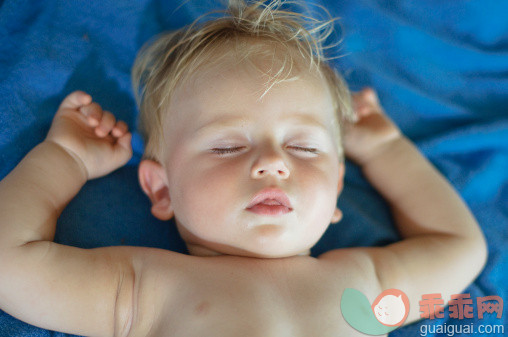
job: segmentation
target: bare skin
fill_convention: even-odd
[[[61,212],[87,180],[104,175],[125,164],[131,156],[130,136],[125,123],[116,121],[113,115],[104,111],[86,94],[77,91],[65,99],[56,115],[47,139],[31,151],[15,169],[0,182],[0,308],[19,319],[43,328],[89,336],[348,336],[361,335],[343,320],[340,310],[340,297],[344,289],[350,287],[362,291],[371,302],[383,289],[394,288],[403,290],[409,297],[411,308],[406,324],[419,319],[418,301],[423,294],[439,292],[446,301],[452,294],[461,292],[480,272],[486,260],[486,246],[480,229],[465,205],[443,178],[385,116],[373,90],[364,90],[354,96],[359,122],[348,131],[345,141],[346,154],[361,166],[366,177],[390,203],[397,226],[405,240],[385,247],[358,248],[333,250],[315,258],[305,256],[265,259],[227,255],[213,256],[189,256],[162,250],[138,247],[109,247],[86,250],[53,243],[56,220]]]

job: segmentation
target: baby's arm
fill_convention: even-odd
[[[124,122],[116,122],[112,114],[103,111],[98,104],[91,102],[91,97],[83,92],[74,92],[63,101],[56,115],[46,140],[29,152],[13,171],[0,182],[0,309],[26,322],[48,329],[83,335],[112,336],[122,328],[114,325],[128,314],[118,308],[129,308],[116,301],[122,301],[130,286],[125,275],[132,275],[129,248],[102,248],[86,250],[60,245],[53,242],[57,218],[67,204],[77,193],[87,180],[104,175],[125,164],[131,156],[130,135]]]
[[[416,320],[420,317],[418,301],[422,299],[422,294],[440,293],[446,304],[450,299],[450,295],[460,293],[473,281],[482,269],[486,261],[487,251],[483,235],[474,217],[459,196],[440,173],[422,156],[411,142],[401,134],[397,128],[385,115],[379,104],[376,94],[369,88],[354,96],[359,121],[346,135],[345,144],[346,154],[354,161],[360,165],[365,176],[390,204],[397,227],[404,240],[382,248],[373,248],[369,252],[382,289],[397,288],[405,292],[409,297],[411,308],[407,323]]]

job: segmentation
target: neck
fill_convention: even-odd
[[[224,255],[229,255],[249,257],[264,258],[279,258],[297,256],[310,256],[310,248],[297,254],[285,256],[263,256],[258,254],[245,251],[226,253],[221,252],[202,245],[186,242],[186,244],[189,254],[193,256],[208,257]]]
[[[203,246],[194,244],[186,243],[187,248],[190,255],[197,256],[206,257],[223,255],[225,255],[221,253],[208,248]]]

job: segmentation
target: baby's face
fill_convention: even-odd
[[[284,257],[307,253],[322,235],[332,220],[337,220],[336,201],[342,187],[343,167],[339,160],[335,143],[335,114],[331,97],[325,82],[316,76],[302,74],[298,79],[277,84],[261,99],[266,87],[266,78],[253,71],[233,66],[212,69],[195,76],[173,94],[165,127],[167,153],[164,164],[171,204],[179,231],[193,254],[224,254],[261,257]]]

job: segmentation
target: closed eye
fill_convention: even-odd
[[[215,148],[211,149],[211,152],[217,154],[221,155],[235,153],[240,151],[245,148],[242,146],[243,147],[238,147],[220,148]]]
[[[235,153],[239,152],[245,148],[246,147],[242,146],[240,147],[216,148],[211,149],[211,152],[219,155],[223,155]],[[287,148],[292,150],[304,152],[304,153],[317,154],[319,153],[319,150],[316,148],[297,146],[288,146]]]
[[[319,153],[319,150],[316,148],[307,147],[295,146],[288,146],[287,148],[298,151],[306,152],[315,154]]]

